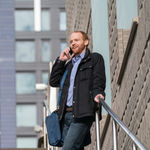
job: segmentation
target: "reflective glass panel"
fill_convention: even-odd
[[[36,105],[30,104],[23,104],[25,105],[21,104],[18,104],[16,107],[16,121],[17,127],[34,127],[37,123],[37,116],[36,109]]]
[[[18,31],[33,31],[34,29],[34,15],[33,10],[16,10],[15,13],[15,30]]]
[[[134,16],[135,18],[138,14],[136,13],[138,13],[137,8],[137,0],[116,0],[117,12],[117,25],[119,29],[124,28],[131,28],[132,20]]]
[[[65,11],[61,11],[60,14],[60,30],[66,30],[66,12]]]
[[[42,41],[42,61],[47,62],[49,62],[51,58],[51,54],[50,41]]]
[[[42,31],[45,31],[50,30],[50,11],[48,10],[42,10],[41,17],[42,15],[41,22],[41,27]]]
[[[16,93],[19,94],[29,94],[34,93],[36,92],[35,87],[36,82],[35,75],[34,73],[16,73]]]
[[[16,62],[34,62],[35,60],[35,45],[34,41],[16,41],[16,54],[15,52],[16,56]]]
[[[110,84],[111,86],[110,78],[110,74],[109,51],[109,46],[108,29],[108,5],[107,1],[103,0],[93,0],[95,1],[91,1],[92,11],[92,15],[91,13],[92,19],[92,29],[93,47],[93,51],[96,52],[100,53],[104,58],[105,62],[106,74],[107,81],[106,82],[106,90],[105,88],[106,96],[106,101],[110,107],[111,105],[111,89]]]
[[[35,137],[17,137],[17,142],[16,140],[17,144],[17,148],[37,148],[37,138]]]

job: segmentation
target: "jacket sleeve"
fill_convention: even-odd
[[[105,94],[104,90],[105,92],[106,81],[105,68],[104,61],[103,57],[99,54],[97,53],[93,53],[94,58],[94,62],[93,77],[93,97],[94,99],[97,94],[102,94],[105,98]]]
[[[55,87],[59,87],[61,79],[64,73],[65,69],[65,65],[66,61],[62,61],[58,59],[60,58],[57,58],[52,68],[52,70],[50,74],[49,82],[50,86]]]

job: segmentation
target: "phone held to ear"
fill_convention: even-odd
[[[69,52],[71,56],[73,53],[72,49],[71,48],[70,46],[70,51]]]

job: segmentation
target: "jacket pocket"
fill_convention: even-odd
[[[79,69],[80,73],[80,81],[85,80],[87,80],[91,78],[93,67],[94,66],[90,65],[88,66],[84,66]]]

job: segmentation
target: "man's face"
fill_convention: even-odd
[[[75,55],[79,55],[80,54],[84,51],[86,50],[86,46],[88,45],[88,40],[84,40],[84,39],[81,33],[79,32],[73,32],[70,37],[70,45],[72,50]]]

